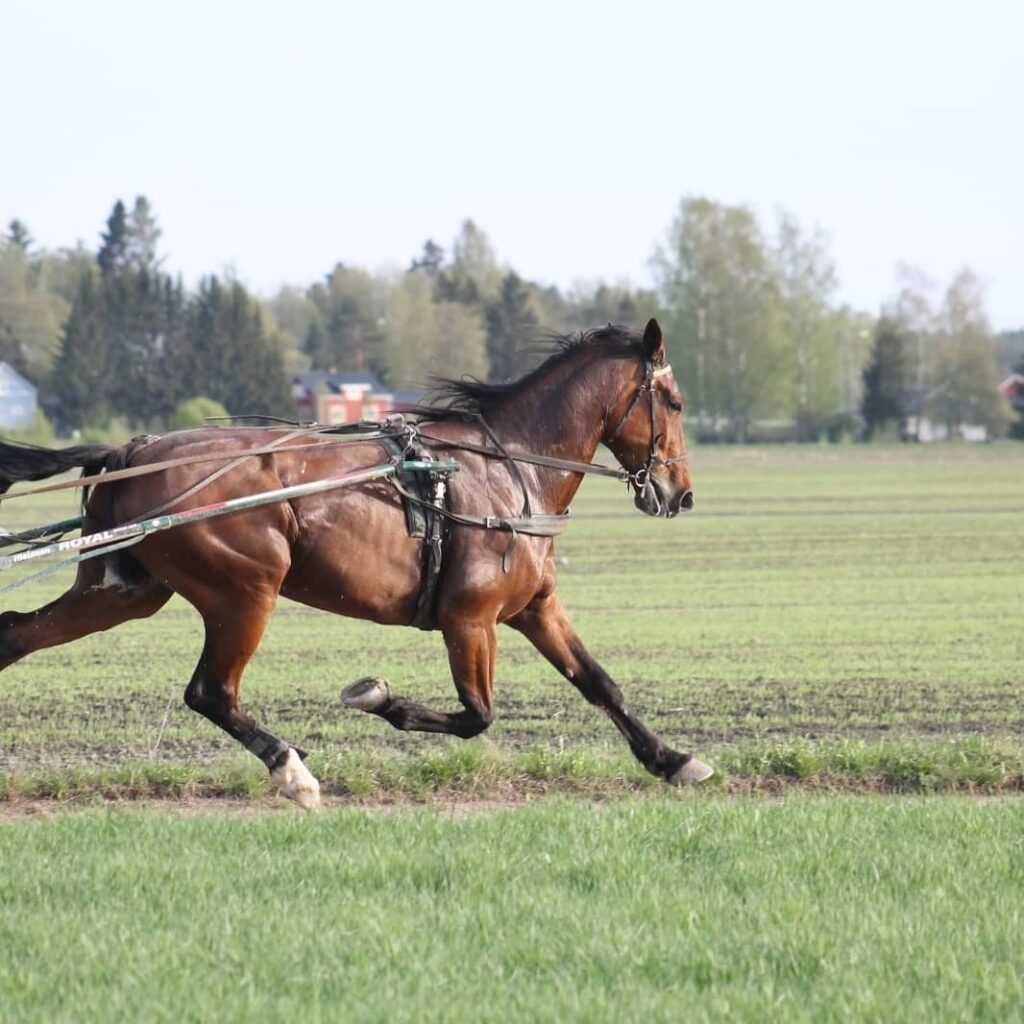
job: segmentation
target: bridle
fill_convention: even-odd
[[[668,466],[688,460],[688,455],[684,454],[667,459],[660,456],[656,448],[664,435],[656,434],[655,413],[655,383],[658,379],[671,373],[671,366],[667,363],[657,368],[649,358],[644,358],[644,377],[630,401],[625,411],[614,430],[606,437],[604,443],[610,447],[621,432],[636,407],[646,393],[649,397],[650,421],[650,439],[648,457],[644,465],[633,471],[627,471],[627,482],[632,484],[638,491],[642,491],[648,483],[654,469],[663,466]]]

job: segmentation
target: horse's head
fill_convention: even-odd
[[[694,504],[686,453],[682,411],[682,399],[666,359],[662,331],[653,317],[648,323],[641,342],[641,359],[636,367],[622,372],[620,390],[608,407],[605,433],[602,439],[629,474],[636,507],[650,516],[674,517],[681,511],[690,510]]]

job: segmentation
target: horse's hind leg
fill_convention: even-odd
[[[128,620],[149,617],[167,602],[172,591],[147,573],[133,561],[116,555],[81,562],[75,583],[66,593],[41,608],[27,613],[8,611],[0,614],[0,671],[36,650],[67,643],[95,632],[107,630]]]
[[[439,711],[400,697],[392,696],[386,683],[381,679],[369,677],[356,681],[343,691],[342,700],[347,706],[378,715],[400,730],[444,733],[466,738],[475,736],[487,729],[494,719],[492,694],[497,645],[494,625],[459,622],[444,627],[444,635],[449,654],[450,667],[464,710],[452,713]]]
[[[238,692],[242,674],[259,643],[274,606],[276,594],[269,591],[250,590],[240,599],[229,605],[223,596],[210,607],[199,607],[205,623],[206,638],[201,657],[185,693],[185,701],[188,706],[213,722],[263,761],[282,794],[306,809],[317,809],[320,803],[319,784],[303,763],[300,752],[257,724],[255,720],[239,708]]]
[[[673,784],[694,783],[705,780],[713,774],[713,770],[690,754],[676,751],[668,747],[629,710],[618,687],[586,649],[570,623],[564,608],[558,598],[552,594],[536,600],[508,623],[524,634],[545,657],[576,687],[589,702],[603,708],[627,741],[635,756],[648,771]]]

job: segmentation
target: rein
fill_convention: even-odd
[[[494,458],[501,458],[513,463],[520,462],[576,473],[605,476],[642,487],[654,467],[667,466],[688,460],[689,456],[685,454],[667,459],[658,456],[657,447],[662,435],[655,435],[654,382],[672,371],[669,363],[657,368],[645,358],[645,375],[618,424],[603,443],[610,444],[618,437],[640,399],[647,393],[650,398],[651,438],[647,462],[635,471],[608,466],[598,463],[588,463],[508,449],[501,445],[488,424],[478,414],[476,418],[491,439],[494,447],[490,448],[467,441],[453,441],[430,434],[421,429],[416,429],[420,436],[438,446],[469,451]]]
[[[609,445],[617,438],[645,393],[649,398],[651,433],[647,462],[634,471],[505,448],[481,415],[475,417],[494,447],[439,437],[405,421],[401,414],[382,422],[360,422],[340,428],[301,424],[268,445],[242,451],[222,452],[176,458],[94,474],[2,495],[1,501],[64,489],[80,489],[202,463],[222,461],[227,463],[148,514],[152,516],[162,513],[233,469],[248,458],[340,444],[366,443],[383,438],[405,438],[409,444],[417,436],[439,447],[478,454],[505,461],[524,496],[523,513],[517,517],[481,516],[455,513],[411,495],[392,478],[391,483],[407,498],[463,525],[509,532],[540,536],[552,536],[561,532],[569,514],[533,514],[528,489],[517,463],[526,463],[578,474],[611,477],[642,490],[647,485],[653,469],[687,460],[686,454],[667,459],[656,454],[661,435],[655,435],[655,380],[671,372],[670,364],[657,367],[645,357],[644,377],[619,421],[604,442]],[[20,542],[32,545],[37,536],[52,536],[81,524],[81,518],[18,534],[0,530],[0,546]],[[316,436],[318,440],[282,447],[286,442],[305,436]],[[324,436],[342,433],[352,435],[327,441]]]
[[[467,441],[455,441],[434,435],[418,429],[418,435],[439,447],[443,447],[467,451],[487,456],[542,466],[582,474],[600,475],[617,479],[628,483],[632,476],[628,470],[606,466],[598,463],[586,463],[514,450],[493,448]]]
[[[247,450],[215,453],[164,460],[159,462],[113,470],[7,493],[0,497],[0,502],[63,489],[78,489],[156,473],[164,470],[208,462],[235,460],[273,454],[281,454],[283,439],[269,445]],[[622,468],[609,467],[598,463],[587,463],[519,451],[504,451],[467,441],[456,441],[438,437],[418,428],[413,428],[419,436],[439,446],[558,469],[576,473],[607,476],[627,483],[636,475]],[[381,437],[400,436],[409,427],[403,427],[399,430],[389,429],[390,423],[373,424],[373,432],[355,437],[346,437],[325,441],[314,441],[290,446],[282,451],[288,452],[313,448],[321,448],[326,445],[362,443]],[[288,438],[304,434],[322,437],[337,428],[309,427],[298,434],[289,434]],[[683,456],[668,461],[675,462],[687,458]]]
[[[317,435],[322,436],[337,429],[316,426],[303,428],[268,445],[247,450],[211,453],[193,456],[185,456],[148,464],[103,472],[70,480],[34,487],[0,496],[0,503],[13,499],[57,490],[83,488],[156,473],[169,469],[208,462],[227,461],[272,454],[282,454],[279,446],[284,440],[299,436]],[[340,438],[336,441],[314,441],[290,446],[286,451],[291,451],[322,447],[326,444],[348,444],[373,440],[380,436],[391,436],[385,424],[372,424],[373,433],[351,438]]]

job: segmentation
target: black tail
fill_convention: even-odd
[[[34,481],[44,479],[73,468],[80,467],[92,472],[99,471],[107,458],[117,448],[103,445],[82,445],[59,449],[50,449],[34,445],[0,441],[0,494],[5,493],[13,483],[21,481]]]

